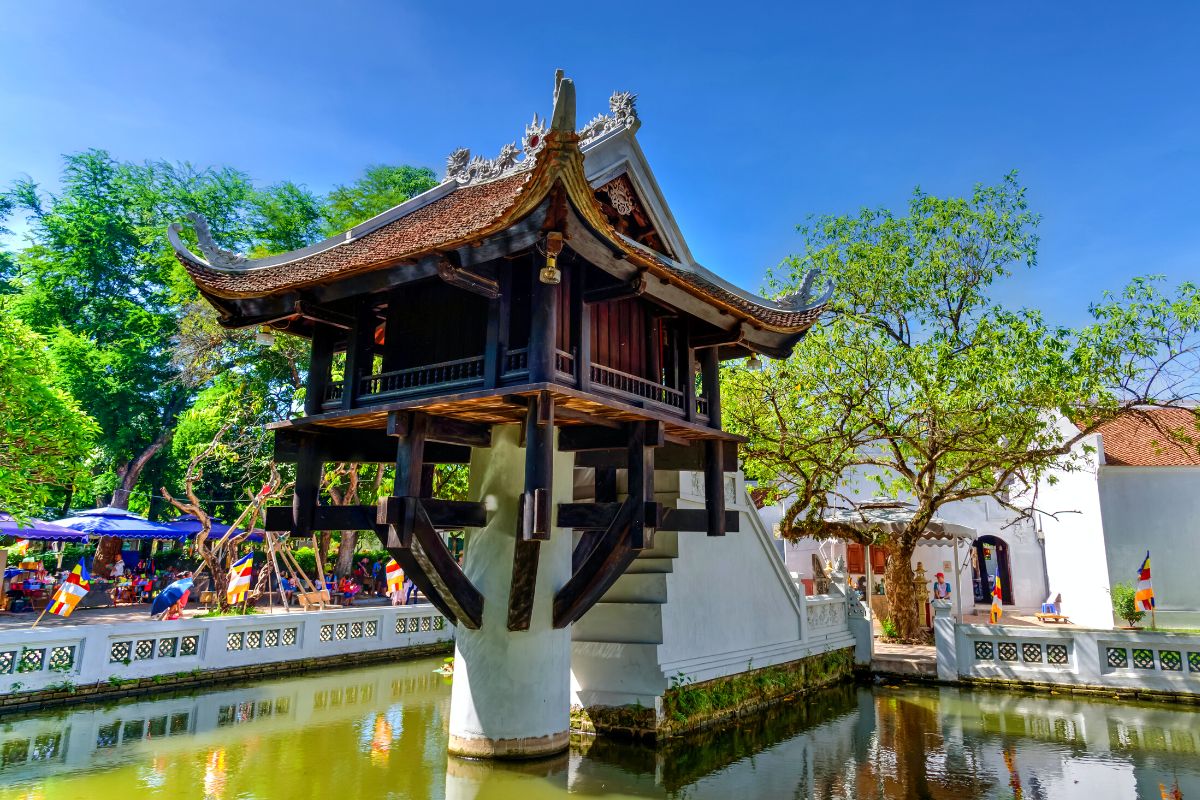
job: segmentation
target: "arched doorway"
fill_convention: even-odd
[[[999,574],[1001,585],[1002,604],[1012,606],[1012,585],[1008,545],[997,537],[989,535],[979,536],[973,543],[972,562],[975,602],[980,603],[990,603],[994,576]]]

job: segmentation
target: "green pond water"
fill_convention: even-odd
[[[674,743],[660,751],[581,739],[566,755],[549,761],[509,766],[449,759],[445,753],[450,695],[448,679],[433,673],[439,659],[269,681],[200,693],[0,719],[0,797],[138,800],[154,798],[254,798],[266,800],[393,798],[536,800],[571,795],[588,798],[986,798],[1161,798],[1160,786],[1200,800],[1200,712],[1181,707],[938,688],[847,685],[820,693],[733,728]]]

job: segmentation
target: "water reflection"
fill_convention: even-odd
[[[504,766],[447,758],[445,752],[450,683],[435,673],[437,659],[285,680],[150,701],[128,701],[66,712],[0,719],[0,797],[77,798],[137,795],[141,798],[390,798],[537,800],[575,795],[610,798],[813,798],[1121,798],[1200,797],[1200,715],[1190,708],[934,688],[842,686],[724,730],[670,743],[657,751],[587,738],[574,742],[570,753],[550,761]]]

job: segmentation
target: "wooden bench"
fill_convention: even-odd
[[[314,592],[295,592],[295,599],[305,611],[316,608],[320,608],[322,605],[327,606],[331,604],[329,590],[322,590]]]
[[[1038,620],[1044,623],[1055,623],[1072,624],[1068,617],[1062,614],[1045,612],[1039,612],[1034,615]]]

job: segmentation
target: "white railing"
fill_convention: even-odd
[[[118,681],[199,670],[219,669],[274,663],[450,641],[453,637],[452,625],[431,605],[411,606],[369,606],[352,609],[233,617],[195,618],[178,621],[154,621],[68,625],[35,629],[23,628],[0,631],[0,694],[45,689],[68,684],[82,685],[114,680]]]
[[[955,624],[952,619],[939,615],[935,622],[939,677],[946,681],[960,678],[990,680],[1017,680],[1025,682],[1097,687],[1126,690],[1200,695],[1200,635],[1145,631],[1101,630],[1062,626],[1057,628],[1013,625]]]

